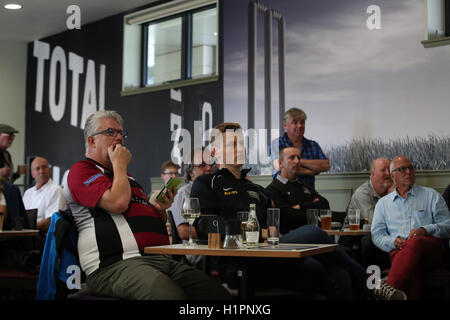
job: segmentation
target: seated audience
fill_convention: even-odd
[[[225,299],[229,297],[228,293],[219,283],[202,272],[167,255],[142,255],[145,246],[167,245],[170,241],[165,227],[166,217],[166,209],[172,204],[176,188],[163,196],[163,202],[156,201],[154,205],[150,204],[144,191],[133,177],[126,172],[132,154],[123,144],[127,134],[123,129],[123,119],[115,110],[97,111],[87,118],[84,131],[86,150],[86,159],[75,163],[70,170],[64,190],[64,194],[76,224],[79,235],[78,240],[78,253],[81,267],[87,277],[86,284],[96,295],[118,297],[128,299],[202,299]]]
[[[273,140],[271,144],[271,159],[275,175],[279,170],[279,164],[278,159],[280,150],[286,147],[293,147],[298,148],[301,152],[301,156],[300,165],[297,171],[300,180],[311,189],[315,189],[315,176],[321,172],[329,171],[330,165],[329,161],[324,154],[320,146],[316,141],[310,140],[304,137],[305,129],[305,123],[307,118],[306,114],[303,110],[296,108],[291,108],[284,113],[283,120],[283,125],[286,132],[281,136]]]
[[[369,221],[372,219],[374,209],[376,204],[380,198],[393,191],[394,187],[389,169],[390,163],[388,159],[384,158],[378,158],[373,160],[370,166],[370,178],[360,186],[356,190],[352,197],[349,205],[349,209],[360,209],[361,215],[365,212]],[[370,236],[363,236],[361,240],[361,248],[362,264],[366,267],[370,265],[377,265],[382,269],[387,269],[390,265],[389,255],[374,245]]]
[[[433,189],[415,185],[415,170],[409,159],[401,155],[396,157],[391,161],[390,170],[395,186],[395,190],[378,201],[375,207],[374,217],[371,227],[372,239],[375,245],[390,255],[391,265],[387,278],[382,279],[382,283],[386,283],[398,292],[403,292],[404,299],[420,299],[420,278],[424,270],[436,268],[443,264],[444,250],[442,239],[450,238],[450,213],[441,195]]]
[[[220,169],[213,174],[204,175],[197,177],[192,186],[191,197],[200,198],[201,214],[216,214],[223,217],[227,221],[236,219],[236,211],[248,210],[250,203],[255,203],[258,220],[261,227],[261,238],[267,238],[266,209],[272,206],[272,201],[265,189],[245,178],[250,169],[242,169],[244,161],[245,150],[243,140],[239,138],[240,125],[236,123],[221,123],[214,128],[223,133],[223,143],[214,143],[215,139],[213,135],[211,151]],[[264,285],[276,284],[312,294],[320,292],[326,294],[329,299],[350,299],[356,296],[356,289],[360,290],[365,284],[367,277],[363,268],[354,261],[342,250],[295,261],[281,260],[277,259],[259,261],[253,265],[252,273],[258,282],[254,285],[262,285],[260,280],[264,278]],[[305,225],[287,233],[280,237],[280,243],[332,243],[331,239],[326,232],[312,225]],[[237,270],[228,258],[219,264],[221,277],[229,284],[233,285]],[[283,270],[268,279],[265,273],[267,269],[272,267],[277,270]]]
[[[306,209],[329,209],[329,203],[327,199],[318,194],[315,189],[310,189],[299,180],[296,172],[300,164],[300,150],[292,147],[288,147],[281,150],[279,156],[279,164],[280,172],[272,182],[266,189],[271,198],[275,202],[275,207],[280,208],[280,231],[283,235],[301,226],[307,224]]]
[[[193,150],[191,154],[191,164],[183,164],[184,178],[186,184],[179,189],[169,210],[172,212],[174,222],[177,228],[174,232],[178,232],[179,237],[185,242],[189,239],[189,223],[182,215],[183,199],[190,197],[192,186],[195,179],[199,176],[205,174],[213,173],[213,165],[209,165],[201,160],[203,152],[201,148],[197,150]],[[201,256],[187,255],[187,259],[194,267],[201,261]],[[192,227],[192,237],[197,239],[196,229]],[[201,162],[202,163],[195,163],[196,153]]]
[[[34,187],[27,189],[24,194],[23,201],[26,209],[37,209],[37,229],[47,232],[52,214],[57,211],[65,209],[65,201],[61,187],[52,181],[50,177],[51,170],[48,161],[42,157],[36,157],[31,164],[31,175],[34,179],[36,183]]]

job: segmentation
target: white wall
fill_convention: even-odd
[[[25,163],[25,106],[26,84],[27,48],[27,42],[21,42],[0,40],[0,123],[5,123],[10,125],[19,131],[12,146],[7,150],[11,153],[16,172],[17,165]],[[14,182],[17,184],[23,183],[23,177],[22,177]]]

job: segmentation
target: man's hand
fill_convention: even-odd
[[[120,144],[118,144],[114,146],[112,145],[108,147],[108,155],[113,166],[121,165],[127,167],[130,161],[132,156],[130,151],[124,146]]]
[[[300,210],[301,208],[302,207],[298,204],[295,205],[291,207],[294,209]]]
[[[164,193],[162,197],[164,201],[165,202],[160,202],[159,200],[155,199],[155,201],[154,205],[156,209],[160,214],[161,218],[165,224],[166,220],[167,222],[167,215],[166,210],[171,207],[172,204],[174,200],[174,198],[177,193],[177,188],[175,187],[170,190],[169,188],[167,192],[168,193],[168,197]]]
[[[408,237],[408,239],[418,236],[427,236],[427,231],[422,227],[416,229],[412,229]]]
[[[397,237],[394,242],[395,247],[400,250],[401,250],[404,245],[406,241],[406,240],[399,237]]]

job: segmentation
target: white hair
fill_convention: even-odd
[[[87,118],[84,129],[84,135],[86,151],[87,153],[89,146],[88,141],[88,137],[95,133],[98,130],[99,124],[100,119],[105,118],[111,118],[115,120],[117,122],[123,127],[123,119],[121,115],[117,112],[113,110],[101,110],[92,114]]]

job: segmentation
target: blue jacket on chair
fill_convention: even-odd
[[[54,300],[57,292],[57,279],[66,284],[68,278],[73,274],[67,271],[70,266],[79,266],[77,251],[77,245],[78,235],[72,218],[69,213],[62,211],[56,212],[51,216],[51,221],[46,238],[40,269],[36,295],[36,300]]]

